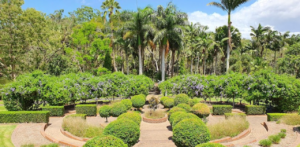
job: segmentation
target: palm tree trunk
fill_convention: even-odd
[[[114,71],[118,71],[116,65],[115,59],[115,55],[114,50],[112,50],[113,62]]]
[[[196,67],[195,74],[197,74],[199,69],[199,64],[200,60],[199,53],[197,56],[197,63]]]
[[[125,53],[126,67],[127,65],[126,69],[127,67],[127,75],[129,75],[129,70],[128,59],[128,55],[129,54]]]
[[[190,71],[191,69],[191,74],[193,74],[193,57],[191,55],[191,64]]]
[[[229,66],[230,52],[231,38],[231,30],[230,32],[231,26],[230,16],[231,17],[230,11],[228,14],[228,38],[227,53],[227,61],[226,70],[228,74],[229,72],[229,67],[230,65]]]
[[[205,73],[206,67],[206,60],[204,56],[203,59],[203,75],[207,74]]]
[[[142,57],[141,53],[142,55],[141,50],[141,45],[138,46],[139,54],[139,75],[142,75],[143,74],[142,65]]]
[[[175,51],[173,48],[172,53],[171,66],[171,77],[173,77],[174,71],[174,61],[175,55]]]
[[[165,55],[166,45],[163,46],[162,55],[161,65],[161,69],[162,71],[161,70],[162,76],[162,81],[165,81]]]
[[[215,56],[216,59],[215,60],[214,73],[216,76],[216,71],[217,63],[218,53],[216,53],[216,58]]]

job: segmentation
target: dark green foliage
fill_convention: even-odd
[[[159,101],[156,97],[151,97],[149,101],[149,105],[151,109],[152,108],[155,112],[155,109],[159,108],[158,107]]]
[[[232,112],[232,108],[234,108],[230,105],[213,105],[213,115],[224,115],[226,113],[231,113]]]
[[[107,105],[103,105],[105,106],[100,107],[99,112],[100,117],[105,117],[107,122],[107,119],[110,115],[111,107]]]
[[[66,56],[65,58],[63,55],[57,54],[52,58],[51,57],[48,65],[48,70],[49,74],[53,75],[58,76],[64,73],[67,69],[68,68]]]
[[[202,103],[197,103],[199,104],[195,104],[191,109],[191,112],[198,116],[198,117],[203,118],[208,117],[210,113],[210,109],[209,108],[206,104]]]
[[[190,105],[183,103],[180,104],[176,106],[184,109],[187,111],[190,111],[191,109]]]
[[[197,115],[190,113],[182,113],[178,115],[173,119],[171,126],[172,124],[172,127],[176,126],[179,122],[185,119],[192,119],[190,118],[194,119],[199,120],[199,122],[203,123],[204,125],[204,123]]]
[[[120,102],[126,106],[127,110],[130,110],[132,108],[132,104],[131,100],[127,99],[124,99]]]
[[[276,121],[280,120],[283,116],[289,115],[291,114],[283,113],[267,113],[267,120],[270,121]]]
[[[173,107],[168,113],[168,119],[170,119],[170,117],[173,113],[180,112],[186,112],[186,110],[182,108],[178,107]]]
[[[164,107],[167,108],[172,108],[174,105],[174,99],[170,98],[165,100],[164,101]]]
[[[272,143],[276,144],[280,144],[279,143],[281,139],[282,138],[278,135],[272,135],[267,138],[271,141],[272,141]]]
[[[191,107],[192,107],[196,104],[200,102],[196,99],[190,99],[189,102],[188,102]]]
[[[184,59],[181,59],[180,62],[179,69],[179,73],[180,75],[184,75],[186,73],[186,69],[185,65],[184,61],[185,63]]]
[[[203,143],[205,144],[200,144],[195,147],[226,147],[224,145],[217,143]]]
[[[96,116],[97,114],[97,106],[95,105],[90,105],[92,104],[87,105],[86,103],[86,105],[82,104],[83,105],[76,105],[75,110],[76,110],[76,114],[86,114],[88,116]]]
[[[109,74],[112,72],[106,68],[102,67],[99,67],[97,70],[97,75],[101,76],[102,75]]]
[[[112,59],[110,53],[111,52],[106,52],[106,53],[103,66],[105,68],[109,71],[112,71]]]
[[[127,147],[127,145],[120,139],[111,135],[106,135],[108,136],[101,136],[95,137],[92,139],[87,141],[86,144],[82,147]]]
[[[266,113],[266,107],[264,106],[250,105],[246,105],[246,109],[245,110],[247,115],[262,115]]]
[[[132,146],[137,143],[138,140],[140,136],[140,130],[139,125],[132,121],[133,120],[125,119],[119,119],[112,122],[107,126],[105,128],[103,134],[106,135],[111,135],[119,138],[123,140],[123,142],[127,144],[128,146]]]
[[[46,107],[43,107],[42,110],[45,111],[49,111],[50,112],[50,116],[63,116],[64,114],[64,106],[50,106]]]
[[[140,114],[136,112],[128,112],[126,113],[125,113],[119,116],[118,119],[127,119],[131,120],[139,125],[140,125],[142,119]]]
[[[184,94],[180,94],[176,95],[176,96],[174,100],[174,106],[178,106],[176,105],[183,103],[188,104],[189,100],[189,99],[188,95]]]
[[[50,114],[48,111],[4,111],[0,112],[0,123],[47,123],[49,122],[49,118]]]
[[[118,103],[116,103],[111,106],[110,115],[114,117],[117,117],[121,115],[122,114],[127,112],[127,109],[125,105],[120,102]]]
[[[209,131],[205,124],[204,123],[200,123],[198,119],[185,119],[178,123],[173,129],[173,135],[172,139],[177,147],[193,147],[199,144],[205,143],[210,141],[210,136]]]
[[[224,116],[225,114],[225,119],[227,119],[231,117],[240,117],[246,119],[246,114],[242,113],[225,113]]]
[[[74,117],[79,117],[83,119],[86,119],[86,116],[88,115],[84,114],[72,114],[65,116],[65,118]]]
[[[141,95],[137,95],[135,96],[134,96],[131,98],[132,106],[136,108],[141,108],[145,105],[145,101],[146,102],[144,97]]]
[[[272,145],[272,141],[268,139],[264,139],[264,140],[259,141],[259,145],[263,147],[270,147]]]

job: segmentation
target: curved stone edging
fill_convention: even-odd
[[[251,129],[250,128],[246,130],[241,133],[240,134],[236,136],[231,138],[232,137],[226,137],[219,139],[211,141],[209,142],[216,143],[226,143],[238,140],[246,136],[251,133]]]
[[[143,121],[149,123],[162,123],[167,121],[168,119],[167,120],[167,116],[166,114],[163,118],[157,119],[153,119],[147,118],[143,116]]]
[[[67,131],[64,131],[63,128],[60,128],[60,132],[67,137],[68,137],[75,140],[82,141],[86,142],[87,141],[91,139],[89,138],[84,138],[78,137],[74,135]]]

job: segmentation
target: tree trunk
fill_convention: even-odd
[[[175,55],[175,51],[173,48],[172,53],[171,66],[171,77],[173,77],[174,71],[174,61]]]
[[[228,38],[227,53],[227,62],[226,69],[227,73],[229,73],[229,69],[230,65],[229,66],[230,62],[229,64],[230,55],[230,51],[231,47],[230,49],[231,43],[231,29],[230,31],[231,27],[231,23],[230,19],[231,15],[229,11],[228,16]]]
[[[218,53],[216,53],[216,56],[215,59],[216,57],[215,62],[214,69],[214,73],[216,76],[216,71],[217,63]]]
[[[191,74],[193,74],[193,57],[191,55],[191,64],[190,71],[191,69]]]
[[[128,56],[126,52],[125,54],[125,58],[126,62],[125,60],[126,64],[127,68],[126,66],[127,75],[129,75],[129,69],[128,60]]]
[[[161,65],[161,69],[162,71],[161,70],[162,76],[162,81],[165,81],[165,53],[166,45],[163,46],[162,55]]]
[[[142,65],[142,57],[141,53],[142,55],[141,50],[141,45],[138,46],[139,54],[139,75],[142,75],[143,74]]]
[[[203,62],[203,75],[207,74],[205,73],[206,67],[206,60],[204,56],[203,59],[204,57]]]
[[[199,69],[199,66],[200,58],[198,53],[197,58],[197,63],[196,67],[195,74],[197,74]],[[200,72],[199,71],[199,73],[200,73]]]
[[[112,50],[113,62],[114,71],[118,72],[116,71],[118,71],[116,66],[115,59],[115,55],[114,50]]]

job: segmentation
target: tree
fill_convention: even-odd
[[[104,61],[103,67],[109,70],[110,71],[112,71],[112,59],[109,52],[106,52],[105,58]]]
[[[226,68],[227,70],[227,74],[229,71],[229,61],[230,57],[231,43],[231,35],[230,30],[232,22],[231,21],[231,12],[233,11],[241,5],[249,1],[250,0],[221,0],[221,3],[216,2],[212,2],[207,5],[210,5],[215,6],[220,8],[225,11],[227,11],[228,15],[228,37],[227,54],[227,64]]]
[[[262,59],[263,55],[263,52],[265,48],[266,41],[265,39],[265,35],[270,29],[270,27],[263,27],[260,23],[257,29],[255,29],[252,25],[251,28],[251,32],[253,33],[250,33],[250,36],[254,37],[256,41],[260,44],[260,54],[259,54]]]

